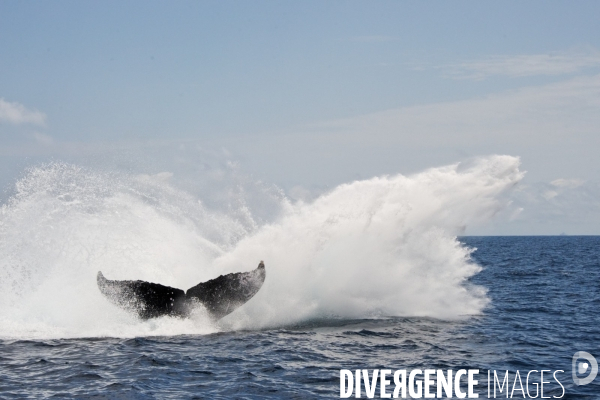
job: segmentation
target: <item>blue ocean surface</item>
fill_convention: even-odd
[[[471,256],[484,269],[467,282],[485,287],[490,302],[481,315],[455,320],[444,320],[396,316],[363,320],[321,319],[260,331],[232,331],[190,336],[122,338],[96,337],[72,339],[31,340],[5,339],[0,342],[0,397],[8,399],[41,398],[88,399],[244,399],[277,398],[293,399],[340,398],[340,369],[479,369],[479,398],[487,398],[487,372],[496,370],[503,375],[509,369],[511,382],[517,369],[524,376],[530,370],[563,370],[557,375],[565,390],[564,399],[600,399],[600,377],[586,386],[576,386],[571,377],[573,353],[584,351],[600,357],[600,236],[558,236],[554,237],[461,237],[462,244],[478,249]],[[560,397],[563,389],[550,377],[552,384],[546,384],[544,395]],[[518,390],[512,398],[524,398]]]

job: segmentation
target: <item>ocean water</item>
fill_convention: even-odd
[[[277,211],[269,220],[257,220],[251,207],[217,211],[160,177],[101,172],[58,162],[33,168],[18,182],[11,197],[3,204],[0,216],[0,398],[180,399],[184,398],[340,398],[340,369],[480,369],[479,397],[487,396],[487,371],[564,370],[559,376],[565,391],[564,399],[600,398],[600,378],[586,386],[575,386],[571,378],[571,357],[579,350],[600,356],[600,237],[461,237],[464,227],[497,216],[509,206],[510,191],[522,178],[516,158],[499,156],[428,170],[412,176],[386,176],[342,185],[309,202],[293,202],[282,196],[277,203]],[[101,269],[110,279],[142,279],[185,288],[223,273],[253,269],[264,258],[268,275],[262,290],[244,306],[216,324],[206,319],[200,310],[192,319],[164,318],[141,321],[105,301],[95,286],[95,273]],[[561,387],[547,384],[545,396],[561,396]]]

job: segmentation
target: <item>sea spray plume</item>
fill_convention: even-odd
[[[107,302],[97,289],[95,277],[99,270],[114,280],[141,279],[180,288],[238,270],[245,260],[263,258],[269,262],[269,277],[252,301],[219,322],[220,328],[246,328],[281,325],[330,316],[363,318],[384,315],[424,315],[447,318],[480,312],[487,302],[484,291],[468,284],[468,279],[480,269],[469,258],[470,251],[454,239],[467,225],[490,218],[508,202],[506,194],[522,178],[517,157],[496,156],[434,169],[410,176],[386,176],[342,185],[309,203],[292,203],[282,198],[281,215],[273,222],[251,226],[225,213],[206,208],[197,197],[177,188],[167,180],[115,172],[105,172],[63,163],[52,163],[29,169],[16,185],[15,194],[3,205],[0,214],[0,337],[53,337],[165,335],[214,332],[217,328],[201,312],[188,319],[163,317],[143,322]]]
[[[0,336],[21,337],[25,335],[58,337],[107,335],[120,336],[215,331],[210,322],[195,320],[170,322],[158,321],[136,326],[130,316],[107,303],[96,287],[95,277],[98,269],[116,279],[141,279],[160,282],[177,287],[209,279],[228,271],[215,271],[209,268],[213,259],[232,247],[236,241],[248,234],[246,226],[222,213],[208,210],[194,197],[160,180],[114,172],[104,172],[65,163],[49,163],[29,169],[15,185],[15,194],[2,206],[0,216]]]
[[[461,245],[456,238],[469,224],[484,222],[508,204],[507,194],[522,178],[518,158],[507,156],[492,156],[474,160],[468,163],[430,169],[411,176],[385,176],[342,185],[310,203],[298,203],[280,221],[262,227],[257,233],[240,241],[234,250],[219,257],[215,262],[224,268],[257,253],[271,260],[270,277],[253,303],[225,321],[233,328],[263,327],[290,324],[309,319],[334,317],[359,318],[378,316],[424,316],[451,318],[480,313],[488,302],[484,289],[470,284],[467,280],[481,269],[470,258],[471,250]]]

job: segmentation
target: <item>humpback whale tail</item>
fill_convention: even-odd
[[[135,313],[142,319],[148,319],[167,315],[168,316],[186,317],[190,315],[194,303],[200,303],[206,308],[212,318],[217,320],[227,315],[251,299],[261,288],[266,276],[265,263],[261,261],[257,268],[251,271],[243,273],[230,273],[205,282],[200,283],[184,292],[183,290],[140,280],[133,281],[129,280],[120,281],[106,279],[100,270],[97,275],[97,282],[100,292],[112,302],[122,308]]]

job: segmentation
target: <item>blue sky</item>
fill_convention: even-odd
[[[529,192],[520,194],[525,212],[520,221],[491,227],[486,233],[600,233],[599,181],[600,113],[600,2],[533,1],[397,2],[336,1],[268,2],[108,2],[57,1],[53,2],[0,2],[0,183],[7,186],[24,166],[46,159],[65,159],[102,154],[112,147],[168,146],[184,143],[224,152],[253,176],[276,184],[290,192],[317,191],[353,179],[393,173],[407,173],[480,155],[499,153],[521,156]]]

